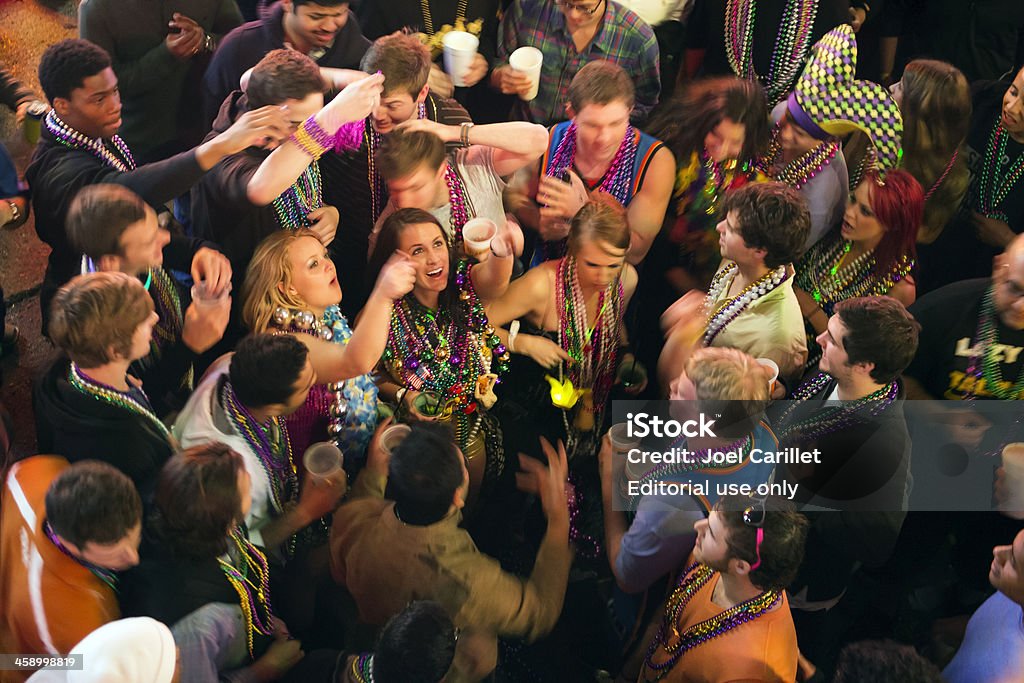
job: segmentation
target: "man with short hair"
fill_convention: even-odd
[[[160,162],[137,167],[129,149],[117,134],[121,124],[121,106],[117,80],[106,52],[85,40],[64,40],[48,48],[40,61],[39,78],[43,89],[53,108],[44,120],[40,140],[25,174],[31,191],[37,234],[52,248],[40,296],[44,333],[47,328],[49,305],[57,288],[78,272],[80,255],[68,244],[65,223],[70,202],[82,187],[101,182],[121,184],[133,190],[158,212],[170,200],[186,192],[211,168],[226,156],[260,143],[266,137],[288,129],[283,114],[272,106],[248,113],[229,128],[195,148]]]
[[[911,443],[903,410],[904,395],[899,377],[917,350],[920,326],[897,299],[882,296],[853,298],[838,303],[825,331],[816,339],[823,349],[818,373],[795,390],[776,422],[780,448],[819,454],[813,462],[786,462],[776,465],[775,481],[795,486],[794,501],[825,511],[812,512],[805,561],[790,588],[791,601],[803,651],[811,661],[829,668],[841,644],[829,635],[834,630],[821,628],[826,620],[839,624],[843,618],[830,610],[840,601],[853,575],[860,566],[878,567],[888,560],[895,548],[907,513]]]
[[[566,238],[571,221],[593,191],[607,192],[626,208],[632,242],[626,259],[635,266],[642,261],[661,227],[672,191],[676,172],[674,155],[663,143],[631,126],[628,120],[635,107],[634,85],[623,67],[609,61],[596,60],[581,68],[569,85],[566,111],[572,120],[551,127],[546,154],[530,170],[531,183],[525,194],[537,203],[528,201],[519,212],[523,225],[537,232],[541,241],[534,253],[533,264],[564,255]]]
[[[341,217],[335,241],[330,246],[331,256],[338,268],[338,276],[344,295],[341,305],[346,316],[353,320],[365,302],[367,294],[366,270],[369,235],[388,200],[387,187],[374,163],[374,156],[383,138],[405,121],[423,117],[447,125],[458,125],[472,120],[458,102],[431,92],[428,84],[431,62],[429,49],[414,35],[397,33],[377,38],[364,55],[360,68],[367,73],[382,72],[385,78],[381,101],[367,118],[358,149],[327,153],[319,160],[323,181],[324,203],[338,208]]]
[[[722,499],[706,519],[694,524],[697,535],[694,550],[669,599],[657,633],[646,654],[639,680],[691,680],[685,672],[700,672],[710,680],[747,680],[783,682],[796,681],[798,645],[785,589],[801,564],[808,522],[784,499],[773,497],[761,500],[731,495]],[[717,617],[711,637],[699,637],[694,628]]]
[[[953,400],[1022,400],[1024,392],[1019,379],[1024,375],[1024,273],[1024,235],[1012,241],[1002,255],[995,260],[991,278],[968,280],[951,284],[929,293],[913,304],[910,309],[922,326],[921,345],[906,374],[908,395],[912,398],[941,398]]]
[[[768,424],[762,419],[769,400],[769,377],[753,358],[738,350],[725,348],[702,348],[694,352],[686,365],[667,383],[674,410],[671,417],[680,422],[703,415],[715,415],[714,436],[684,437],[665,443],[664,450],[685,448],[691,455],[689,461],[659,466],[649,465],[620,474],[620,481],[655,482],[712,482],[706,495],[676,495],[622,496],[616,501],[613,457],[611,439],[604,439],[599,456],[604,507],[605,541],[609,563],[618,586],[626,593],[641,593],[658,579],[679,566],[691,552],[695,538],[694,523],[705,517],[718,500],[717,484],[745,484],[755,488],[769,480],[774,466],[770,463],[752,461],[750,455],[755,447],[765,451],[775,451],[778,443]],[[716,467],[703,459],[715,451],[738,453],[742,459],[726,468]],[[630,523],[621,504],[627,504],[637,512]],[[676,415],[675,410],[683,411],[686,415]]]
[[[215,298],[230,286],[231,268],[226,258],[209,243],[198,239],[175,235],[159,225],[156,212],[131,190],[119,185],[99,184],[82,188],[70,206],[66,227],[70,244],[83,256],[83,272],[98,271],[122,272],[150,283],[148,290],[158,316],[150,354],[135,362],[132,373],[142,381],[158,415],[163,415],[182,406],[193,386],[193,364],[223,336],[230,311],[230,297]],[[189,299],[185,289],[166,270],[191,272],[194,283],[205,288],[213,301],[198,305]]]
[[[239,88],[242,75],[256,64],[269,52],[279,49],[289,49],[309,57],[320,66],[341,69],[358,69],[361,59],[370,43],[361,33],[358,21],[350,11],[348,0],[281,0],[271,6],[263,18],[239,26],[226,36],[216,51],[203,79],[203,115],[207,124],[214,121],[224,101],[231,93]]]
[[[123,105],[123,123],[121,134],[142,163],[160,160],[194,146],[201,141],[209,122],[202,120],[201,108],[195,105],[199,101],[201,78],[221,38],[244,21],[234,0],[179,0],[157,5],[146,0],[87,0],[79,5],[79,35],[104,49],[111,55]]]
[[[663,368],[681,368],[694,347],[709,346],[737,348],[756,358],[769,358],[780,368],[779,379],[790,387],[803,369],[807,354],[803,320],[793,286],[793,261],[800,252],[810,226],[810,216],[805,202],[796,190],[778,182],[747,184],[726,196],[722,209],[723,218],[717,228],[723,261],[706,294],[693,289],[670,307],[662,319],[669,329],[659,363],[659,374],[664,375]]]
[[[335,239],[340,214],[335,207],[325,204],[319,162],[328,147],[318,142],[318,157],[313,150],[299,145],[299,133],[310,139],[310,130],[332,139],[343,124],[360,121],[376,106],[383,81],[383,75],[368,76],[347,86],[325,106],[324,101],[325,82],[320,69],[312,59],[294,50],[277,49],[264,56],[252,70],[245,92],[236,89],[225,101],[208,137],[230,128],[252,111],[272,107],[282,112],[288,121],[289,129],[271,136],[262,147],[251,147],[224,158],[194,189],[192,195],[192,214],[195,233],[219,245],[232,264],[236,288],[239,292],[250,259],[257,246],[265,237],[281,229],[307,227],[315,231],[325,247]]]
[[[375,164],[388,189],[389,201],[378,218],[369,242],[371,251],[385,219],[397,209],[414,208],[428,211],[439,220],[450,244],[462,242],[462,226],[469,218],[488,218],[500,227],[507,224],[502,196],[506,184],[503,179],[542,155],[548,134],[542,126],[523,122],[510,122],[475,126],[469,123],[445,125],[425,119],[409,121],[384,139],[375,157]],[[462,146],[451,158],[445,154],[445,143],[461,142]]]
[[[964,638],[955,656],[943,672],[944,679],[951,683],[971,683],[983,681],[1024,681],[1024,628],[1022,618],[1024,606],[1024,529],[1012,539],[1010,544],[993,547],[993,559],[989,573],[989,581],[996,590],[975,612],[968,623]]]
[[[211,442],[223,443],[242,455],[251,481],[252,506],[245,520],[252,541],[282,558],[287,557],[282,549],[295,534],[330,512],[345,491],[343,478],[317,481],[307,472],[300,490],[292,462],[302,454],[293,454],[284,419],[303,405],[316,377],[306,346],[292,335],[258,334],[242,339],[233,355],[214,364],[178,416],[173,431],[184,448]]]
[[[491,86],[505,94],[526,95],[533,86],[528,75],[512,70],[508,58],[520,46],[533,46],[543,53],[543,62],[537,96],[529,101],[517,100],[512,113],[513,118],[549,125],[564,119],[563,104],[568,101],[568,85],[585,64],[596,59],[605,59],[617,63],[632,77],[637,95],[637,104],[631,113],[631,120],[639,126],[658,102],[660,89],[659,50],[653,30],[632,11],[612,0],[586,0],[580,3],[563,0],[516,0],[506,12],[500,24],[497,56],[490,77]]]
[[[100,626],[121,616],[116,595],[117,573],[138,564],[138,549],[141,537],[141,500],[131,480],[112,466],[94,460],[70,465],[63,457],[40,454],[15,463],[8,473],[0,502],[0,646],[0,652],[45,655],[66,655],[81,639]],[[4,681],[22,681],[31,672],[5,672]]]
[[[549,466],[522,455],[523,476],[532,481],[547,519],[547,528],[529,579],[505,573],[497,561],[479,552],[469,534],[459,526],[469,487],[469,474],[450,431],[440,424],[414,423],[410,434],[388,456],[380,447],[380,436],[389,423],[384,422],[371,444],[367,467],[359,474],[348,502],[335,513],[331,539],[331,562],[334,579],[346,586],[358,605],[361,621],[379,626],[415,598],[439,601],[456,626],[462,629],[448,681],[475,681],[484,678],[496,665],[497,637],[513,637],[534,640],[550,631],[561,612],[571,558],[568,542],[568,512],[565,483],[569,472],[563,445],[557,449],[542,441]],[[386,486],[390,500],[384,498]]]

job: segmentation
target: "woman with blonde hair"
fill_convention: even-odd
[[[363,454],[377,423],[377,389],[370,374],[385,349],[393,300],[400,298],[411,289],[414,275],[406,255],[391,255],[361,315],[359,329],[354,332],[338,307],[342,297],[335,268],[326,248],[311,229],[274,232],[260,244],[249,264],[243,291],[243,320],[252,333],[271,332],[294,334],[309,347],[309,356],[318,378],[304,405],[286,419],[294,452],[301,453],[310,443],[330,438],[348,455]]]

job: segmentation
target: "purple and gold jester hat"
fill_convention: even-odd
[[[844,24],[831,30],[814,45],[807,64],[787,102],[787,107],[797,123],[806,128],[807,119],[815,127],[828,134],[837,136],[856,131],[865,132],[872,144],[869,150],[877,168],[882,171],[898,167],[902,157],[901,144],[903,125],[899,107],[885,88],[874,82],[855,79],[857,47],[852,27]]]

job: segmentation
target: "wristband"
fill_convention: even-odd
[[[471,122],[463,122],[460,127],[460,141],[462,147],[469,147],[471,144],[469,140],[469,133],[470,129],[475,125]]]
[[[507,348],[512,352],[516,352],[515,347],[515,341],[519,333],[521,324],[519,320],[515,320],[510,324]]]

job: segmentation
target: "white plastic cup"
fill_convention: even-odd
[[[205,281],[199,281],[192,286],[191,291],[191,295],[193,303],[200,307],[213,307],[218,305],[229,296],[231,289],[231,285],[226,286],[219,296],[214,296]]]
[[[475,218],[466,222],[463,227],[462,233],[466,254],[472,256],[477,256],[489,251],[491,242],[497,232],[497,225],[488,218]]]
[[[537,97],[543,58],[543,53],[535,47],[525,46],[517,49],[509,56],[509,65],[513,71],[527,75],[531,80],[531,87],[528,92],[519,96],[522,101],[530,101]]]
[[[1005,483],[1010,493],[1009,497],[1000,507],[1003,511],[1012,512],[1024,511],[1024,443],[1020,442],[1006,444],[1002,451],[1002,465],[1005,472]]]
[[[322,479],[328,479],[336,475],[341,471],[343,462],[343,455],[340,449],[332,442],[326,441],[312,444],[304,451],[303,462],[306,471],[312,475]]]
[[[776,362],[767,358],[759,358],[755,361],[760,365],[769,369],[770,373],[769,386],[769,396],[773,395],[777,386],[780,369]]]
[[[465,77],[472,64],[479,45],[478,38],[469,33],[460,31],[449,31],[442,40],[443,50],[443,61],[445,70],[451,77],[454,86],[465,87]]]
[[[379,445],[389,456],[393,451],[411,432],[411,426],[404,424],[395,424],[388,427],[382,434],[380,438]]]

